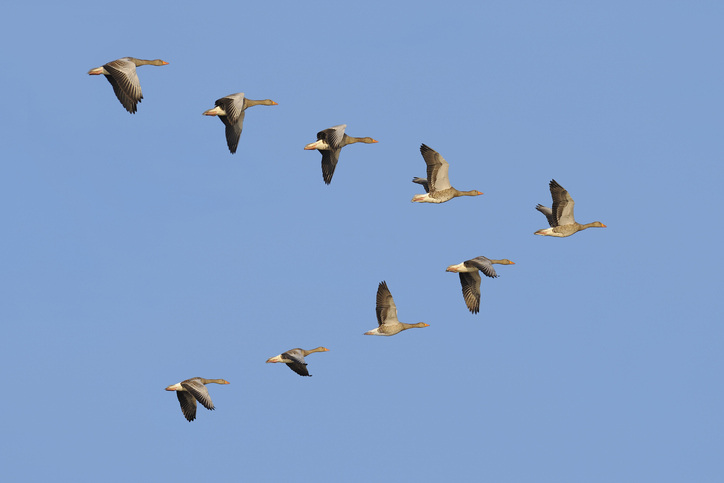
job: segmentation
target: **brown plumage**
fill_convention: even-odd
[[[244,93],[236,93],[218,99],[214,102],[216,107],[203,112],[203,115],[214,116],[218,116],[225,127],[225,134],[229,151],[233,154],[236,152],[242,131],[245,114],[245,110],[250,107],[258,105],[267,105],[265,106],[279,105],[274,101],[269,99],[261,100],[246,99]]]
[[[480,287],[481,282],[480,271],[489,277],[494,278],[498,276],[492,264],[510,265],[515,263],[507,259],[497,260],[480,256],[455,265],[448,266],[446,271],[459,273],[462,291],[466,305],[471,313],[475,314],[479,312],[481,292]]]
[[[378,328],[368,331],[364,335],[392,336],[404,330],[415,328],[429,327],[429,324],[421,322],[414,324],[410,324],[398,322],[396,305],[385,281],[379,282],[376,298],[376,314],[378,322]]]
[[[575,221],[574,216],[574,201],[568,192],[553,179],[550,181],[549,186],[553,202],[551,209],[540,204],[536,205],[536,209],[545,215],[549,223],[550,228],[538,230],[534,233],[538,235],[560,237],[568,237],[582,230],[592,227],[607,227],[599,221],[585,224],[580,224]]]
[[[197,400],[205,407],[210,410],[214,410],[215,408],[205,385],[209,383],[224,384],[229,384],[229,382],[223,379],[207,379],[199,377],[194,377],[173,385],[168,386],[165,390],[170,391],[175,391],[181,407],[182,413],[189,422],[194,420],[196,417]]]
[[[421,144],[420,151],[427,165],[427,179],[417,178],[413,178],[413,182],[420,184],[424,187],[426,194],[418,194],[413,197],[412,202],[442,203],[459,196],[476,196],[484,194],[478,190],[460,191],[451,186],[448,177],[449,163],[436,151],[424,144]]]
[[[130,57],[125,57],[107,63],[100,67],[92,69],[87,73],[90,75],[98,75],[103,74],[112,86],[117,98],[128,112],[134,114],[137,112],[137,105],[143,98],[139,79],[136,72],[136,67],[144,65],[168,65],[168,62],[159,59],[151,60],[147,60]]]
[[[342,148],[347,145],[360,142],[365,143],[377,143],[378,141],[369,137],[363,137],[361,138],[349,136],[345,134],[346,124],[342,124],[321,131],[317,133],[317,141],[306,145],[304,149],[309,150],[317,149],[322,155],[322,170],[324,182],[328,185],[330,184],[339,159],[339,156]]]
[[[304,358],[311,353],[328,351],[328,349],[324,347],[319,347],[310,350],[306,350],[299,348],[291,349],[281,354],[268,359],[266,363],[286,363],[289,368],[301,376],[311,376],[307,369],[307,365]]]

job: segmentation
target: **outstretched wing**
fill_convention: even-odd
[[[376,299],[376,314],[379,327],[386,323],[394,323],[398,322],[396,305],[385,281],[379,283]]]
[[[473,272],[460,272],[459,275],[464,299],[467,306],[471,313],[475,314],[479,312],[480,300],[481,293],[480,290],[481,278],[478,271]]]
[[[180,404],[182,412],[185,418],[189,421],[195,420],[196,416],[196,411],[197,407],[196,400],[193,395],[188,392],[184,391],[175,391]]]
[[[558,225],[566,225],[575,223],[574,214],[574,201],[567,191],[562,187],[553,179],[550,181],[549,185],[553,201],[552,208],[552,212],[556,220]]]
[[[427,166],[427,178],[429,185],[429,192],[433,193],[436,191],[443,190],[451,188],[448,176],[449,163],[436,151],[424,144],[419,148]]]

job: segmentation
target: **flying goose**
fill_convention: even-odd
[[[582,225],[576,222],[574,218],[574,201],[567,191],[552,178],[549,184],[551,194],[553,202],[551,209],[540,204],[536,205],[536,209],[545,215],[551,228],[542,229],[535,232],[536,235],[541,235],[559,237],[567,237],[579,231],[592,227],[606,227],[606,225],[598,221]]]
[[[307,369],[307,365],[305,362],[305,357],[311,353],[328,351],[328,349],[324,347],[317,347],[316,349],[306,350],[298,348],[289,350],[281,354],[268,359],[265,363],[280,363],[278,362],[286,363],[289,368],[301,376],[311,376]]]
[[[471,313],[475,314],[479,312],[480,300],[481,293],[480,290],[481,279],[479,271],[489,277],[494,278],[498,276],[492,264],[511,265],[515,263],[507,259],[497,260],[487,258],[483,256],[480,256],[455,265],[451,265],[447,267],[446,271],[459,273],[460,281],[465,302]]]
[[[203,115],[212,116],[218,116],[225,126],[225,131],[228,149],[233,154],[236,152],[243,126],[245,114],[245,110],[250,107],[258,105],[278,105],[276,102],[269,99],[261,100],[246,99],[244,93],[236,93],[221,98],[215,101],[216,107],[203,112]]]
[[[419,148],[427,166],[427,180],[420,178],[413,178],[413,182],[420,184],[425,188],[426,193],[416,195],[412,198],[411,202],[443,203],[455,197],[464,196],[476,196],[484,194],[478,190],[464,191],[459,191],[451,186],[448,177],[449,163],[436,151],[424,144]]]
[[[159,59],[151,60],[147,60],[130,57],[125,57],[107,63],[100,67],[94,68],[87,73],[90,75],[99,75],[103,74],[110,83],[118,99],[128,112],[134,114],[137,110],[137,105],[143,98],[139,79],[136,72],[136,67],[144,65],[168,65],[168,62]]]
[[[369,137],[358,138],[349,136],[345,134],[346,124],[342,124],[321,131],[317,133],[317,141],[306,145],[304,149],[309,150],[317,149],[322,155],[322,162],[321,160],[323,179],[328,186],[331,182],[339,157],[342,148],[347,145],[360,142],[367,143],[376,143],[379,142]]]
[[[376,298],[376,314],[379,327],[365,333],[364,335],[392,336],[404,330],[415,328],[429,327],[429,324],[421,322],[414,324],[410,324],[399,322],[397,315],[397,310],[392,296],[385,281],[379,282]]]
[[[194,377],[173,385],[166,387],[165,391],[175,391],[181,407],[182,413],[189,422],[194,420],[196,417],[197,400],[206,408],[213,411],[215,408],[205,385],[209,383],[224,384],[229,384],[229,382],[223,379],[207,379],[199,377]]]

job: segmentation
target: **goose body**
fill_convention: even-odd
[[[242,131],[245,114],[245,110],[250,107],[257,105],[278,105],[276,102],[269,99],[261,100],[246,99],[244,93],[236,93],[220,98],[215,101],[215,107],[204,112],[203,115],[212,116],[218,116],[224,125],[227,144],[229,151],[233,154],[236,152]]]
[[[322,155],[322,162],[321,160],[323,179],[328,186],[331,182],[339,157],[342,148],[347,145],[360,142],[365,143],[376,143],[379,142],[369,137],[364,137],[360,138],[349,136],[345,134],[346,124],[342,124],[321,131],[317,133],[317,141],[306,145],[304,149],[309,150],[317,149]]]
[[[378,327],[365,333],[365,335],[391,336],[408,329],[415,328],[429,327],[429,324],[421,322],[414,324],[401,323],[398,319],[396,305],[385,281],[381,281],[378,287],[376,298],[376,314],[378,322]]]
[[[194,377],[173,385],[166,387],[165,391],[175,391],[180,404],[183,415],[189,422],[195,420],[196,416],[197,400],[206,408],[213,411],[215,408],[205,385],[209,383],[224,384],[229,384],[228,381],[221,379],[207,379],[199,377]]]
[[[463,296],[466,304],[471,313],[475,314],[479,312],[480,300],[481,293],[480,288],[481,281],[480,272],[489,277],[494,278],[498,276],[492,264],[497,264],[510,265],[515,263],[507,259],[497,260],[485,258],[483,255],[454,265],[447,266],[446,272],[457,272],[459,275]]]
[[[476,196],[484,194],[478,190],[460,191],[451,186],[448,177],[449,163],[436,151],[424,144],[421,144],[420,151],[427,166],[427,179],[419,178],[413,178],[413,182],[421,184],[427,193],[415,195],[412,199],[413,202],[442,203],[459,196]]]
[[[585,229],[592,227],[607,227],[599,221],[585,224],[580,224],[575,221],[574,216],[574,201],[568,192],[553,179],[550,181],[549,186],[553,202],[552,209],[538,204],[535,209],[545,215],[551,228],[542,229],[535,232],[536,235],[560,237],[567,237]]]
[[[143,65],[168,65],[168,62],[159,59],[151,60],[147,60],[130,57],[125,57],[107,63],[100,67],[92,69],[87,73],[90,75],[104,75],[112,86],[117,98],[128,112],[133,114],[137,112],[137,105],[143,98],[140,82],[136,72],[136,67]]]
[[[304,358],[311,353],[328,351],[328,349],[324,347],[319,347],[310,350],[306,350],[299,348],[291,349],[281,354],[268,359],[266,363],[286,363],[289,368],[301,376],[311,376],[307,369],[307,365]]]

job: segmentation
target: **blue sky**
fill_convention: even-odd
[[[173,478],[208,481],[431,481],[560,482],[721,481],[723,361],[721,219],[724,7],[715,2],[371,2],[360,4],[317,2],[129,2],[120,9],[96,2],[12,4],[0,20],[3,51],[0,197],[3,212],[0,363],[6,383],[0,462],[8,481],[165,481]],[[420,189],[410,178],[426,174],[419,144],[426,143],[449,160],[452,185],[485,193],[436,206],[409,202]],[[164,59],[169,66],[138,68],[144,96],[136,115],[126,113],[105,80],[86,71],[123,56]],[[553,177],[574,196],[578,222],[601,221],[608,226],[560,239],[532,235],[547,222],[533,206],[551,203],[547,184]],[[280,105],[250,108],[236,155],[228,154],[221,122],[201,115],[217,98],[237,92]],[[480,315],[467,312],[456,276],[444,268],[479,255],[512,259],[516,265],[497,267],[500,278],[483,280]],[[330,187],[322,182],[319,153],[302,150],[320,130],[343,122],[349,135],[374,137],[379,144],[346,146]],[[187,423],[167,386],[193,376],[228,379],[231,385],[209,387],[217,411],[200,408],[196,422]],[[387,280],[402,321],[431,324],[390,338],[362,336],[376,325],[374,302],[379,281]],[[264,360],[290,348],[323,345],[331,352],[309,355],[310,379]]]

